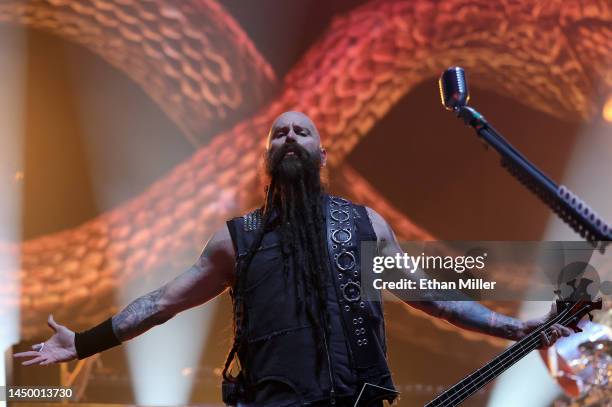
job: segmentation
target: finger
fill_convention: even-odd
[[[54,330],[56,333],[59,328],[59,326],[55,321],[52,315],[53,314],[50,314],[47,322],[50,328]]]
[[[560,332],[557,326],[555,325],[554,325],[549,329],[551,329],[551,333],[550,331],[552,337],[557,338],[560,336]]]
[[[44,356],[39,356],[35,358],[21,363],[23,366],[27,366],[35,364],[38,364],[46,359]]]
[[[553,331],[551,339],[551,343],[550,344],[551,346],[554,345],[559,338],[560,336],[559,332],[555,330],[556,331]]]
[[[39,364],[42,366],[46,366],[54,363],[56,362],[53,359],[49,358],[48,358]]]
[[[540,335],[541,337],[543,347],[547,347],[550,346],[550,342],[547,335],[546,335],[545,331],[542,331]]]
[[[562,325],[558,324],[554,324],[552,328],[553,328],[558,336],[559,337],[565,336],[569,336],[571,334],[571,330]]]
[[[554,333],[552,332],[548,332],[550,333],[545,334],[546,338],[546,343],[547,347],[551,346],[553,344],[554,338]]]
[[[24,351],[26,352],[22,352],[13,354],[13,356],[17,358],[28,357],[36,357],[40,356],[40,353],[36,351]]]

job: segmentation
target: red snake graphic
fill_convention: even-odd
[[[354,147],[400,98],[423,80],[436,76],[449,65],[461,65],[481,79],[481,84],[495,88],[533,108],[564,118],[587,119],[597,111],[598,103],[612,92],[612,4],[606,0],[501,1],[465,0],[373,1],[335,18],[325,33],[279,84],[269,66],[231,16],[212,0],[193,1],[127,0],[100,1],[39,0],[35,1],[0,1],[0,20],[45,30],[85,46],[131,77],[151,96],[194,144],[202,146],[187,160],[134,199],[75,228],[29,240],[16,245],[1,244],[0,252],[21,257],[20,271],[0,270],[0,296],[9,303],[0,304],[0,312],[12,312],[16,306],[21,309],[21,336],[25,340],[46,335],[45,318],[51,311],[59,321],[70,321],[72,329],[86,328],[117,311],[112,292],[121,284],[159,269],[182,268],[193,262],[207,237],[226,219],[248,209],[259,195],[258,173],[264,137],[274,117],[285,110],[300,110],[310,115],[319,128],[328,151],[331,170],[350,180],[351,189],[341,192],[379,211],[392,225],[400,239],[424,239],[433,237],[400,213],[343,161]],[[467,338],[482,338],[474,333],[461,332]],[[207,142],[205,135],[213,130],[217,134]],[[1,295],[18,291],[21,284],[21,296]],[[267,98],[274,89],[277,93],[273,99]]]

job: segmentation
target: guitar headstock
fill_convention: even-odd
[[[566,313],[560,322],[565,326],[571,328],[576,332],[583,332],[578,326],[578,324],[586,314],[592,322],[593,317],[590,311],[601,310],[603,306],[603,302],[601,298],[599,298],[594,301],[590,301],[589,299],[584,299],[576,301],[568,300],[556,300],[557,308],[557,314]]]

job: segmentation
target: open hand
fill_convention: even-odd
[[[77,354],[74,343],[75,333],[66,327],[55,322],[52,315],[49,315],[47,322],[50,328],[54,331],[54,335],[46,341],[32,346],[33,350],[14,354],[13,357],[18,358],[32,358],[21,363],[25,366],[34,365],[48,365],[53,363],[66,362],[77,358]]]

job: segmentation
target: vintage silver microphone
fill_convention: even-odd
[[[455,66],[447,69],[441,76],[439,80],[439,86],[440,94],[443,106],[448,110],[455,111],[459,108],[467,105],[470,97],[464,70],[461,67]]]

